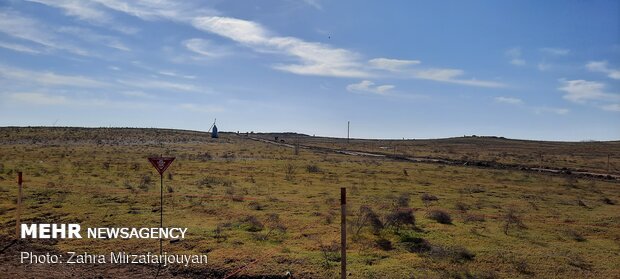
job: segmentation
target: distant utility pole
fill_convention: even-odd
[[[347,143],[349,143],[350,137],[350,121],[348,121],[347,124]]]

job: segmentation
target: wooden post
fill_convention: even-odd
[[[607,159],[607,171],[608,175],[611,175],[610,170],[610,154],[608,154]]]
[[[163,173],[161,173],[160,176],[160,228],[163,228]],[[163,253],[163,240],[160,236],[160,257]]]
[[[540,156],[540,168],[539,172],[540,170],[542,173],[543,169],[543,153],[541,153]]]
[[[347,274],[346,271],[346,188],[341,186],[341,279],[345,279]]]
[[[20,238],[20,234],[21,214],[22,194],[22,185],[23,181],[22,176],[22,171],[18,172],[18,189],[17,206],[16,227],[16,236],[18,240]]]

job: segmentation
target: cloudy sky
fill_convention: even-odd
[[[215,117],[222,131],[293,131],[310,134],[345,137],[348,119],[353,137],[392,138],[430,138],[469,135],[494,135],[526,139],[569,140],[620,140],[620,1],[337,1],[315,0],[237,1],[94,0],[90,1],[57,0],[3,1],[0,6],[0,126],[26,125],[156,127],[207,130]]]

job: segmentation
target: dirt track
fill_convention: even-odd
[[[320,152],[326,152],[354,156],[363,156],[368,157],[381,158],[419,163],[427,163],[451,165],[473,166],[473,167],[523,171],[538,172],[553,174],[573,175],[579,177],[584,177],[609,180],[620,180],[620,175],[600,173],[593,172],[585,170],[580,170],[564,168],[534,167],[524,165],[512,164],[504,164],[496,162],[482,161],[472,161],[456,160],[441,158],[417,157],[409,157],[401,155],[389,154],[377,152],[366,152],[351,150],[344,150],[298,144],[299,148]],[[253,137],[248,137],[249,139],[275,145],[291,148],[295,148],[295,145],[291,144]]]

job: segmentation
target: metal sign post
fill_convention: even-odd
[[[346,273],[346,188],[342,186],[341,191],[341,279],[345,279],[347,274]]]
[[[171,164],[174,161],[175,157],[149,157],[148,160],[153,165],[160,175],[160,228],[163,228],[163,174],[165,171]],[[162,240],[160,237],[160,255],[164,254],[163,253],[163,247]]]

